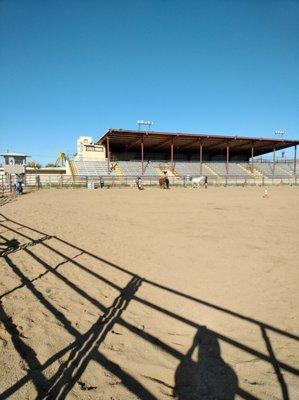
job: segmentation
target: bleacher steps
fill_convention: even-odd
[[[114,168],[114,171],[116,176],[123,176],[123,172],[122,172],[121,168],[117,162]]]
[[[287,174],[291,176],[293,176],[293,173],[290,171],[288,171],[280,167],[279,164],[275,164],[275,168],[278,168],[283,174]]]
[[[253,172],[251,172],[251,170],[246,168],[242,165],[241,164],[237,164],[240,168],[250,176],[251,176],[255,177],[255,172],[253,168]]]
[[[218,176],[218,173],[217,175],[216,171],[213,170],[208,164],[204,163],[202,165],[206,167],[213,175]]]
[[[73,181],[75,181],[78,175],[78,172],[74,162],[71,160],[67,159],[67,161],[69,165],[70,170],[72,175]]]

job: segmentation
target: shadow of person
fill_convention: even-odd
[[[11,250],[15,250],[20,244],[20,242],[18,240],[14,239],[8,240],[1,236],[2,240],[3,239],[0,243],[0,254],[1,254],[7,251]]]
[[[177,369],[175,375],[175,380],[174,395],[176,399],[183,400],[234,400],[238,387],[238,379],[236,374],[232,368],[222,360],[221,356],[220,347],[215,334],[204,326],[199,328],[194,338],[192,345],[182,360]]]

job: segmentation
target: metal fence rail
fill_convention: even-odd
[[[24,188],[27,190],[36,190],[49,188],[100,188],[100,176],[78,176],[74,177],[70,175],[59,175],[43,174],[39,175],[27,174],[24,181]],[[276,185],[297,185],[299,175],[294,176],[286,175],[267,177],[263,176],[259,177],[228,175],[219,176],[208,176],[208,185],[213,186],[253,186]],[[114,176],[108,175],[106,176],[101,176],[104,182],[104,187],[108,188],[121,187],[135,187],[136,176]],[[13,191],[13,188],[16,181],[15,177],[8,178],[8,176],[2,175],[0,179],[0,194],[5,194]],[[186,187],[193,186],[189,176],[180,177],[174,176],[169,177],[171,187],[172,186]],[[147,176],[142,178],[142,182],[144,186],[155,186],[159,185],[158,176]]]

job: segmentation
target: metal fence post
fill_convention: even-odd
[[[12,191],[12,178],[10,173],[9,175],[9,189],[11,193]]]

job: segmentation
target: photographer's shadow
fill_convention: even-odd
[[[194,338],[192,345],[178,367],[175,374],[175,381],[174,396],[179,400],[212,400],[216,399],[227,400],[234,400],[238,387],[238,379],[236,374],[232,368],[222,360],[221,356],[220,347],[216,335],[206,327],[202,326],[198,330]]]

